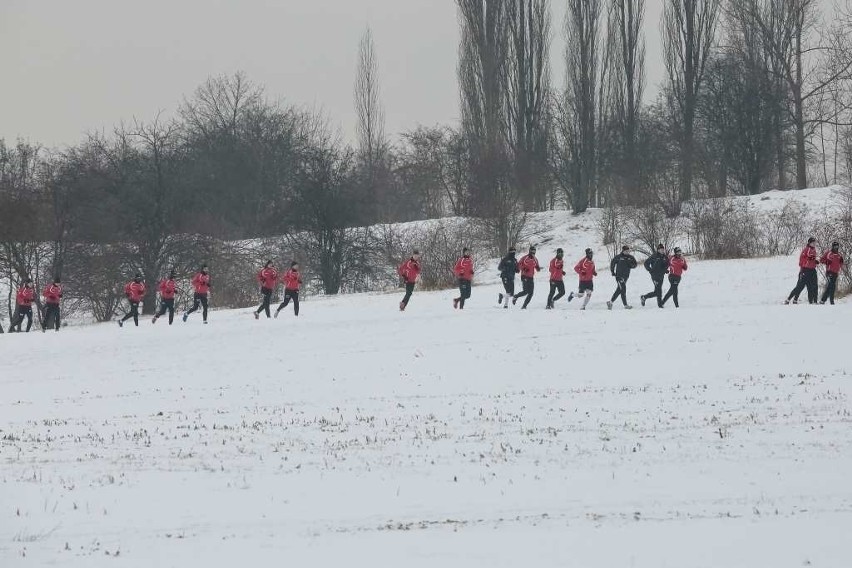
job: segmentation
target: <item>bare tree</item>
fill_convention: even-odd
[[[472,213],[485,217],[492,216],[498,207],[497,200],[505,193],[500,186],[506,186],[506,134],[503,110],[506,97],[506,63],[509,46],[507,28],[509,0],[457,0],[458,14],[461,27],[458,72],[461,100],[462,130],[469,143],[471,160],[470,201]]]
[[[615,51],[608,79],[611,85],[611,118],[618,133],[620,154],[620,164],[616,169],[623,181],[621,201],[628,204],[639,204],[645,201],[643,196],[637,147],[638,142],[640,114],[645,84],[645,42],[642,32],[645,13],[645,0],[610,0],[607,31],[608,36],[607,44],[614,47]]]
[[[516,187],[515,191],[521,198],[525,210],[544,208],[547,204],[546,178],[548,110],[547,101],[550,85],[549,51],[550,37],[550,8],[548,0],[521,0],[509,3],[507,18],[509,34],[509,49],[507,77],[506,115],[508,144],[511,151],[514,170],[512,180]]]
[[[600,0],[569,0],[565,20],[567,77],[568,87],[566,94],[566,115],[562,119],[568,121],[571,134],[567,137],[569,145],[568,151],[572,162],[572,187],[571,204],[575,213],[581,213],[591,205],[597,205],[596,185],[597,161],[597,121],[600,95],[599,84],[601,77],[600,27],[602,5]]]
[[[678,117],[681,137],[681,163],[679,201],[691,200],[695,154],[695,121],[698,99],[705,76],[706,66],[715,42],[716,29],[720,11],[720,0],[665,0],[661,30],[662,34],[665,64],[668,78],[668,88]]]
[[[849,79],[852,72],[852,57],[848,43],[848,29],[842,30],[842,24],[835,33],[821,22],[822,4],[817,0],[745,0],[743,7],[760,30],[767,52],[771,55],[772,68],[779,80],[784,82],[789,98],[789,116],[793,127],[795,144],[796,182],[798,189],[808,186],[808,142],[811,135],[822,125],[840,126],[838,114],[843,106],[837,105],[822,106],[819,102],[831,99],[831,94],[841,82]],[[842,12],[836,14],[842,21]]]
[[[356,128],[360,157],[366,169],[368,183],[373,186],[379,165],[383,160],[387,147],[384,130],[385,126],[385,117],[380,98],[380,89],[377,58],[371,30],[368,26],[363,34],[359,44],[358,63],[354,91],[354,100],[357,119]]]

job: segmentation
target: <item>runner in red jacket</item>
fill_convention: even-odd
[[[143,300],[147,290],[141,274],[137,273],[132,281],[126,284],[124,288],[124,293],[130,304],[130,310],[122,319],[118,320],[119,327],[123,327],[124,322],[132,318],[136,327],[138,327],[139,305]]]
[[[798,304],[799,300],[799,296],[804,289],[807,288],[809,304],[817,304],[818,286],[818,278],[816,267],[819,263],[816,250],[816,238],[809,238],[806,246],[800,254],[799,261],[799,265],[800,269],[797,283],[784,303],[788,305],[792,299],[794,304]]]
[[[418,277],[419,277],[421,270],[420,260],[421,256],[419,251],[415,249],[411,257],[400,265],[398,269],[399,276],[403,279],[406,291],[404,296],[399,305],[400,311],[404,311],[408,304],[412,295]]]
[[[271,296],[278,282],[278,273],[273,264],[273,260],[268,260],[263,269],[258,272],[257,279],[261,287],[260,291],[262,296],[262,303],[254,313],[255,319],[259,319],[259,314],[264,310],[267,318],[271,318],[270,307]]]
[[[826,266],[826,286],[819,304],[825,304],[828,299],[831,305],[834,305],[835,294],[837,281],[839,274],[844,262],[844,258],[839,251],[839,242],[833,242],[830,250],[825,252],[820,259],[820,262]]]
[[[593,279],[597,274],[595,264],[593,260],[593,250],[588,247],[585,251],[585,256],[575,265],[574,270],[579,275],[579,287],[576,296],[585,298],[580,310],[585,310],[591,298],[594,288]],[[570,303],[576,295],[572,292],[567,299]]]
[[[519,298],[526,297],[521,309],[526,309],[532,299],[534,292],[534,277],[537,272],[542,271],[536,256],[536,246],[530,246],[528,253],[517,262],[517,270],[521,273],[522,291],[514,295],[512,302],[514,306]]]
[[[302,280],[298,262],[293,261],[289,270],[285,272],[282,277],[282,281],[284,285],[284,295],[283,302],[280,304],[275,313],[275,319],[279,314],[292,300],[294,309],[294,315],[299,316],[299,292],[302,282]]]
[[[472,280],[474,273],[474,261],[470,255],[470,251],[466,246],[463,250],[463,255],[457,261],[453,269],[453,271],[458,281],[460,296],[453,300],[453,307],[459,309],[464,309],[465,300],[470,298],[471,294]]]
[[[207,324],[208,306],[208,296],[211,285],[211,281],[206,263],[201,268],[199,272],[194,275],[191,281],[194,291],[194,300],[193,307],[184,313],[182,318],[185,323],[190,315],[202,307],[203,322]]]
[[[169,326],[173,323],[175,308],[174,310],[175,297],[177,290],[177,285],[175,279],[175,271],[171,270],[168,278],[159,282],[158,286],[158,290],[160,294],[160,306],[158,311],[151,322],[155,324],[159,318],[167,312],[169,313]]]
[[[60,309],[60,304],[63,292],[60,277],[56,276],[51,284],[44,289],[42,294],[45,299],[45,316],[42,325],[42,331],[45,333],[48,327],[53,327],[57,333],[60,329],[60,322],[61,318]]]
[[[676,308],[679,308],[678,289],[684,271],[688,269],[687,261],[682,255],[681,248],[675,247],[673,256],[669,260],[669,277],[670,287],[665,296],[662,300],[661,307],[665,305],[666,301],[670,298],[672,299]]]
[[[17,290],[16,297],[16,307],[15,316],[10,325],[10,333],[21,332],[21,325],[25,317],[27,320],[26,333],[31,330],[33,318],[32,309],[32,305],[35,299],[35,290],[31,278],[25,278],[21,287]]]
[[[553,309],[556,301],[562,298],[565,294],[564,277],[566,273],[564,269],[564,252],[562,248],[557,248],[556,255],[551,261],[549,266],[550,278],[550,289],[546,305],[546,309]]]

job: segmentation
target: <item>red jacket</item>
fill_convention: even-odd
[[[806,246],[802,251],[800,255],[799,264],[800,268],[807,269],[814,269],[819,264],[819,260],[817,258],[817,254],[815,248],[810,246]]]
[[[550,278],[551,281],[559,282],[563,281],[564,271],[564,260],[554,257],[551,261],[549,266]]]
[[[141,302],[145,295],[146,291],[146,285],[142,282],[131,281],[125,285],[124,292],[129,301],[133,303],[137,303]]]
[[[685,258],[677,256],[672,256],[669,261],[669,270],[671,275],[677,276],[681,276],[688,268]]]
[[[518,269],[522,278],[533,278],[537,271],[541,270],[540,266],[536,257],[532,255],[528,254],[521,258],[521,259],[518,263]]]
[[[453,271],[458,279],[469,280],[469,281],[473,279],[474,271],[474,263],[472,258],[463,256],[458,259],[454,267]]]
[[[33,288],[24,286],[19,288],[16,295],[16,304],[27,308],[31,307],[34,301],[35,295]]]
[[[839,273],[844,261],[843,256],[838,252],[834,252],[828,249],[822,256],[819,261],[826,266],[826,271],[836,274]]]
[[[158,289],[163,300],[170,300],[175,298],[176,292],[176,284],[175,280],[171,279],[167,279],[160,282],[158,286]]]
[[[208,294],[210,287],[210,275],[200,272],[194,275],[191,281],[191,283],[196,293],[201,294]]]
[[[278,280],[278,273],[276,269],[272,267],[266,267],[257,273],[257,279],[262,287],[270,290],[274,289]]]
[[[59,305],[62,295],[62,288],[61,284],[57,284],[53,283],[46,287],[42,293],[45,299],[46,303]]]
[[[584,257],[575,265],[574,270],[579,276],[580,282],[591,282],[597,274],[594,261]]]
[[[401,264],[398,269],[398,273],[404,280],[407,284],[411,284],[415,283],[421,271],[420,262],[412,258],[411,257],[410,259]]]
[[[282,281],[284,284],[285,290],[293,290],[298,291],[302,282],[301,276],[299,272],[290,268],[288,271],[284,273],[282,277]]]

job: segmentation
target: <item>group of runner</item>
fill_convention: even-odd
[[[809,304],[834,304],[838,278],[844,262],[837,240],[820,256],[816,250],[817,240],[811,237],[799,256],[799,271],[797,283],[784,303],[798,304],[801,293],[807,288]],[[504,290],[498,294],[498,304],[505,309],[523,299],[521,309],[527,309],[534,295],[536,274],[542,270],[536,255],[536,246],[530,246],[527,253],[518,260],[515,247],[510,248],[497,266]],[[670,255],[664,244],[658,244],[656,251],[642,263],[652,279],[653,290],[639,296],[642,307],[653,298],[660,309],[671,299],[675,307],[679,307],[678,289],[688,265],[680,248],[675,247]],[[568,303],[575,298],[583,298],[580,310],[585,310],[594,293],[594,278],[598,276],[592,248],[588,248],[572,268],[578,278],[577,291],[566,294],[564,279],[567,275],[563,248],[558,248],[548,267],[550,288],[544,308],[550,310],[564,297]],[[274,313],[275,318],[292,302],[295,317],[299,315],[299,294],[302,284],[302,276],[298,262],[291,262],[289,269],[280,274],[272,261],[268,260],[256,275],[260,287],[261,303],[254,313],[255,320],[263,313],[272,318],[271,297],[279,283],[284,286],[283,300]],[[625,245],[610,261],[609,269],[617,284],[612,296],[606,303],[609,310],[620,299],[624,309],[632,309],[627,297],[627,282],[638,263],[629,246]],[[25,278],[16,294],[16,306],[10,332],[29,332],[33,324],[33,305],[37,296],[32,279]],[[471,294],[475,268],[470,248],[464,248],[453,268],[460,294],[452,300],[454,309],[463,309]],[[53,329],[59,332],[61,317],[62,282],[58,276],[42,291],[44,311],[40,320],[42,331]],[[201,309],[203,324],[208,322],[208,300],[212,281],[206,264],[192,276],[193,305],[181,315],[184,322],[194,313]],[[168,314],[169,326],[174,322],[176,296],[178,291],[175,271],[171,271],[168,277],[158,282],[159,307],[151,323]],[[143,276],[138,273],[123,289],[130,308],[117,324],[122,327],[129,319],[139,325],[140,306],[148,292]],[[398,273],[405,285],[405,294],[399,305],[400,312],[406,310],[421,272],[421,258],[419,250],[414,250],[411,256],[399,266]],[[822,297],[818,299],[818,278],[817,267],[820,263],[825,266],[826,284]],[[515,279],[519,274],[522,288],[516,293]],[[664,296],[663,288],[666,275],[670,286]]]

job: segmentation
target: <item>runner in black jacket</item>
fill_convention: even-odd
[[[659,243],[656,253],[648,257],[644,262],[644,266],[651,276],[654,286],[654,291],[640,296],[641,306],[645,306],[646,300],[656,296],[658,307],[662,308],[662,288],[665,275],[668,271],[669,267],[669,259],[664,245]]]
[[[515,276],[518,270],[516,255],[516,250],[513,245],[509,249],[507,254],[501,260],[498,266],[502,283],[503,283],[505,294],[501,293],[498,294],[498,304],[502,303],[505,309],[508,309],[508,304],[515,291]]]
[[[629,278],[632,269],[637,268],[637,260],[630,252],[630,246],[624,245],[620,254],[613,258],[610,265],[612,275],[617,280],[617,287],[610,301],[607,302],[607,306],[611,311],[613,304],[617,298],[621,297],[625,309],[632,309],[632,306],[628,304],[627,299],[626,283]]]

